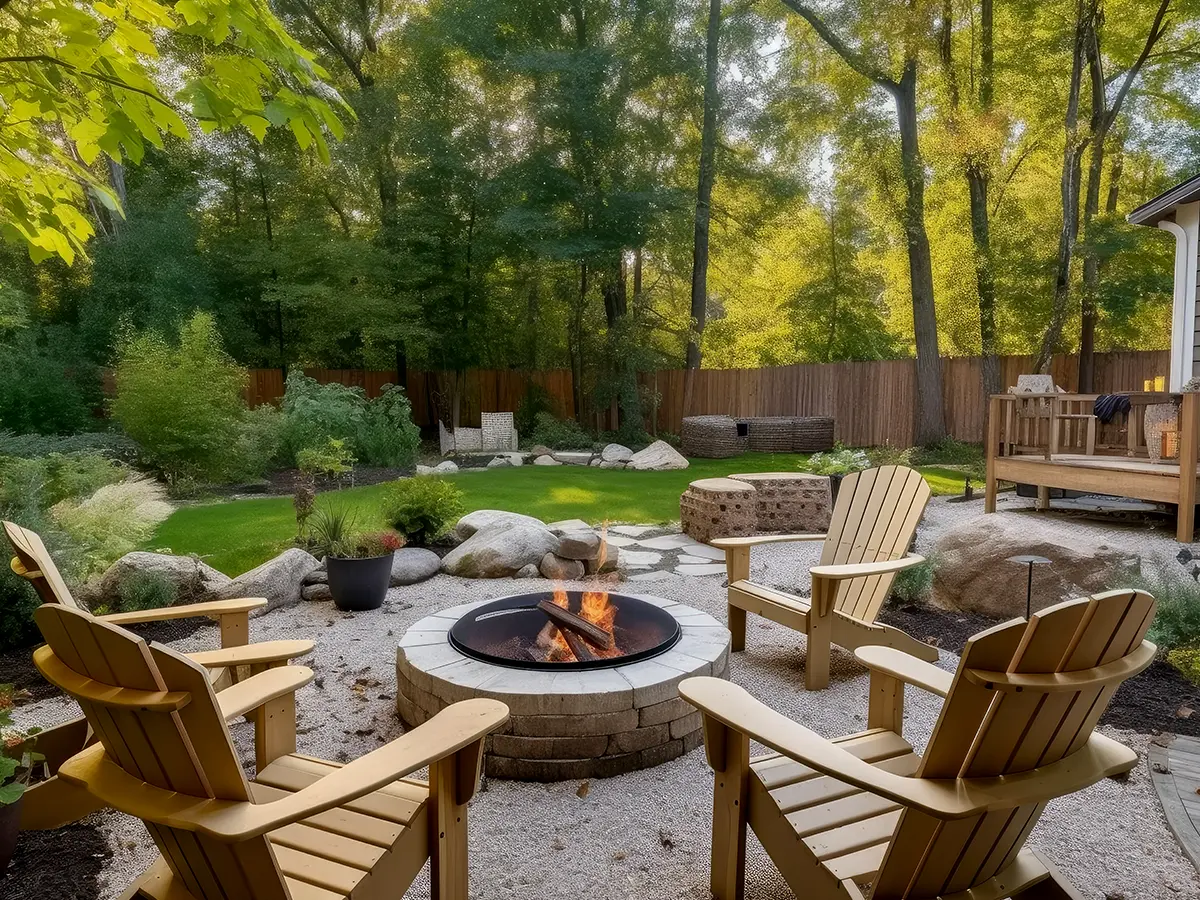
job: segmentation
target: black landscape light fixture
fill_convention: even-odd
[[[1051,560],[1042,556],[1032,555],[1019,555],[1008,558],[1006,561],[1028,566],[1026,612],[1026,618],[1029,619],[1031,615],[1031,603],[1033,570],[1035,565],[1043,565],[1050,564]]]

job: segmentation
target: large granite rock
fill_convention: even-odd
[[[502,523],[535,525],[544,529],[548,527],[542,521],[534,517],[500,510],[485,509],[471,512],[460,518],[453,531],[454,537],[460,541],[466,540],[480,530],[491,525]]]
[[[492,468],[511,467],[512,465],[511,461],[506,456],[496,456],[487,464],[487,468],[492,469]]]
[[[631,456],[627,463],[627,468],[638,470],[667,470],[686,469],[689,465],[688,460],[665,441],[659,440]]]
[[[535,519],[536,524],[507,521],[500,521],[477,530],[442,560],[442,571],[452,575],[471,578],[490,578],[511,577],[530,564],[539,564],[546,554],[554,552],[558,546],[559,539]]]
[[[577,518],[548,523],[547,528],[553,533],[560,536],[570,532],[591,530],[591,526],[586,522]]]
[[[459,469],[458,465],[453,460],[446,460],[433,467],[432,474],[450,474],[457,473]]]
[[[547,454],[548,455],[539,455],[533,460],[533,465],[540,466],[557,466],[563,464],[552,456]]]
[[[278,556],[235,578],[220,591],[221,598],[262,597],[268,600],[268,610],[297,603],[302,599],[302,590],[306,576],[321,566],[320,561],[306,551],[298,548],[290,548]]]
[[[1027,567],[1007,561],[1011,556],[1034,555],[1051,559],[1051,564],[1034,567],[1031,609],[1036,611],[1069,598],[1105,590],[1120,582],[1122,573],[1136,563],[1136,558],[1102,542],[1102,538],[1094,532],[1056,529],[1053,537],[1033,527],[1026,516],[1010,514],[970,522],[949,532],[936,543],[932,556],[936,563],[932,600],[936,606],[1001,618],[1025,615]]]
[[[102,603],[118,609],[122,586],[131,577],[146,574],[160,578],[170,584],[174,591],[174,604],[201,602],[221,598],[223,591],[233,580],[195,557],[140,551],[135,551],[126,554],[110,566],[100,578],[97,592],[91,599],[93,604]]]
[[[413,547],[405,547],[394,552],[390,584],[394,587],[418,583],[433,577],[440,570],[441,560],[432,550]]]
[[[328,602],[332,602],[332,595],[330,587],[327,583],[313,583],[304,585],[301,594],[304,601]]]
[[[598,556],[602,543],[600,536],[594,530],[587,530],[570,532],[561,536],[559,548],[557,554],[562,558],[577,560],[587,560],[594,559]]]
[[[582,561],[562,557],[554,553],[547,553],[540,562],[539,571],[543,577],[558,581],[574,581],[582,579],[585,573],[585,565]]]
[[[614,443],[610,443],[604,447],[601,453],[601,459],[605,462],[619,462],[624,463],[629,461],[634,454],[631,449],[622,445]]]

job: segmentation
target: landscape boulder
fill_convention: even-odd
[[[594,530],[588,529],[566,533],[561,536],[557,555],[566,559],[579,560],[586,560],[595,559],[599,554],[602,542],[600,537]]]
[[[546,454],[544,455],[540,455],[535,458],[533,464],[539,466],[557,466],[563,464],[550,455]]]
[[[530,453],[534,456],[548,456],[552,455],[554,451],[550,448],[540,444],[532,446]]]
[[[604,447],[601,453],[601,459],[605,462],[619,462],[624,463],[629,461],[634,454],[631,449],[622,445],[614,443],[610,443]]]
[[[1048,558],[1051,564],[1034,566],[1031,608],[1036,611],[1070,598],[1113,588],[1137,560],[1104,542],[1102,533],[1056,528],[1051,535],[1026,516],[1013,514],[969,522],[944,535],[936,544],[932,556],[936,563],[933,590],[933,603],[939,607],[1001,618],[1025,615],[1027,567],[1008,561],[1009,556],[1032,555]]]
[[[332,596],[331,591],[327,583],[315,583],[304,585],[301,592],[302,599],[306,601],[332,601]]]
[[[602,469],[625,469],[628,465],[625,461],[615,460],[599,460],[597,463],[598,467]]]
[[[433,467],[432,474],[448,474],[457,473],[459,469],[458,465],[453,460],[446,460]]]
[[[541,520],[531,516],[500,510],[484,509],[470,512],[460,518],[453,531],[454,537],[459,541],[465,540],[484,528],[500,523],[533,525],[548,530],[546,525]]]
[[[418,583],[433,577],[440,570],[441,560],[433,551],[424,548],[407,547],[394,551],[390,585],[394,587]]]
[[[435,468],[430,466],[422,465],[418,464],[415,468],[415,472],[417,476],[427,476],[435,474]]]
[[[144,574],[160,578],[172,587],[175,605],[202,602],[220,598],[223,589],[231,583],[232,579],[195,557],[140,551],[134,551],[124,555],[109,567],[99,579],[98,591],[91,601],[119,608],[122,585],[132,576]]]
[[[593,458],[593,454],[589,451],[559,451],[554,453],[553,458],[559,462],[564,464],[582,466],[588,466],[591,462]]]
[[[591,526],[588,523],[580,519],[576,518],[549,523],[546,527],[554,534],[561,536],[570,532],[590,530]]]
[[[618,568],[619,550],[617,546],[604,541],[596,557],[589,559],[585,561],[585,570],[588,575],[593,575],[611,572]]]
[[[508,457],[504,456],[496,456],[487,464],[487,468],[492,469],[492,468],[511,467],[512,463]]]
[[[302,590],[306,576],[321,566],[321,562],[302,548],[289,548],[278,556],[235,578],[219,591],[221,599],[249,597],[262,597],[268,600],[268,610],[297,603],[302,599]]]
[[[512,577],[527,565],[540,563],[545,555],[557,550],[559,539],[540,523],[534,524],[501,521],[479,529],[442,560],[441,569],[448,574],[471,578],[491,578]]]
[[[659,440],[631,456],[627,463],[628,469],[652,471],[686,469],[689,465],[688,460],[664,440]]]
[[[585,573],[585,564],[579,560],[563,557],[554,553],[548,553],[543,556],[539,568],[540,573],[544,578],[560,581],[573,581],[581,579]]]
[[[323,560],[319,567],[306,575],[303,582],[305,586],[317,584],[324,584],[328,583],[328,574]]]
[[[537,565],[530,564],[521,568],[514,577],[520,579],[540,578],[541,574]]]

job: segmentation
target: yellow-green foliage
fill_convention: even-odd
[[[133,550],[151,537],[158,526],[169,517],[174,508],[165,500],[165,491],[160,484],[146,478],[131,478],[121,483],[104,486],[82,502],[63,500],[48,511],[51,518],[77,545],[83,560],[79,577],[85,577],[102,571],[124,554]]]
[[[1167,655],[1167,662],[1176,668],[1187,678],[1194,683],[1200,684],[1200,647],[1193,646],[1170,651]]]

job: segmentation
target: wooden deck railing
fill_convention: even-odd
[[[1174,394],[1142,391],[1125,393],[1131,409],[1104,424],[1093,413],[1098,394],[1026,393],[994,395],[990,400],[986,445],[988,478],[986,512],[994,512],[996,484],[1001,479],[1037,483],[1039,507],[1047,506],[1049,487],[1062,487],[1178,504],[1177,540],[1192,542],[1197,491],[1197,463],[1200,456],[1200,393]],[[1145,417],[1150,405],[1174,403],[1179,408],[1177,441],[1163,441],[1173,450],[1156,463],[1149,461]]]

